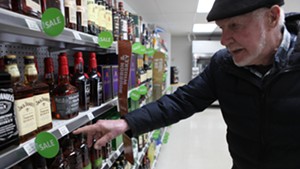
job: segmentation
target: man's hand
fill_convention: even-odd
[[[101,147],[101,146],[105,146],[105,144],[113,139],[119,135],[124,133],[125,132],[129,129],[129,127],[127,123],[124,119],[121,119],[117,120],[99,120],[94,124],[85,126],[74,131],[73,130],[73,134],[77,134],[82,133],[86,135],[87,135],[87,141],[88,147],[92,146],[94,142],[95,139],[96,141],[93,148],[98,149],[102,148]]]

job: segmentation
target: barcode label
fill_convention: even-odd
[[[25,19],[26,22],[29,29],[32,30],[37,31],[41,31],[41,30],[36,21],[31,20],[27,19]]]
[[[60,133],[62,136],[62,137],[68,134],[69,132],[69,131],[66,126],[64,126],[58,129]]]

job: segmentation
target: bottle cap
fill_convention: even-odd
[[[60,53],[58,58],[59,68],[59,75],[69,75],[68,63],[68,59],[66,53]]]
[[[82,52],[77,52],[74,54],[75,60],[74,59],[75,65],[78,64],[82,63],[83,66],[84,61],[82,56]]]
[[[89,63],[89,69],[97,68],[97,63],[96,56],[95,52],[91,52],[90,54]]]

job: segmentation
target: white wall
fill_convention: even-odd
[[[171,54],[172,52],[171,59],[171,66],[177,66],[177,67],[179,71],[179,82],[187,83],[188,82],[191,80],[192,70],[192,42],[188,40],[187,36],[172,36],[171,45]]]

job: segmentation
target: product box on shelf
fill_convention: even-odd
[[[117,97],[118,93],[118,65],[111,65],[111,75],[112,79],[111,77],[112,83],[111,81],[112,85],[112,94],[113,98],[116,97]]]
[[[98,65],[98,71],[100,72],[102,80],[103,90],[103,102],[106,102],[112,99],[112,83],[111,70],[111,66],[109,65]]]
[[[136,87],[137,85],[137,76],[136,78],[137,74],[136,75],[137,67],[137,57],[136,55],[132,55],[131,57],[130,70],[128,85],[128,88],[131,89]]]

